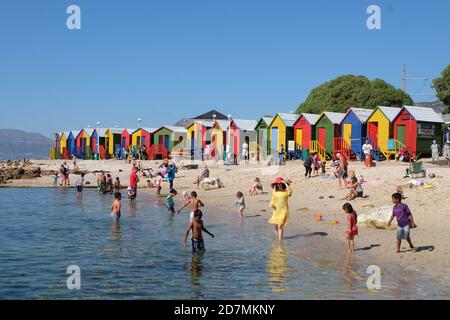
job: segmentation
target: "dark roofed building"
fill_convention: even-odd
[[[195,117],[191,118],[184,118],[180,120],[173,125],[177,126],[181,126],[186,127],[196,120],[213,120],[213,115],[217,116],[216,117],[215,120],[228,120],[228,117],[220,112],[219,112],[215,110],[212,110],[205,113]]]

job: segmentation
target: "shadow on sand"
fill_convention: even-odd
[[[366,247],[355,249],[355,251],[367,251],[372,249],[373,248],[382,246],[379,244],[371,244],[371,245]]]
[[[328,236],[328,233],[324,232],[312,232],[314,233],[303,234],[299,234],[291,236],[287,236],[283,238],[287,240],[291,239],[294,239],[303,237],[304,238],[318,236]]]

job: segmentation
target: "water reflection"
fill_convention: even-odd
[[[270,258],[267,264],[267,269],[269,273],[269,280],[268,278],[269,285],[274,292],[281,292],[285,291],[286,280],[285,278],[289,270],[288,261],[286,251],[283,242],[277,242],[272,245],[272,249]]]
[[[136,216],[137,212],[137,202],[135,201],[128,201],[128,215],[132,216]]]

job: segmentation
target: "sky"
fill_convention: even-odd
[[[235,118],[259,119],[262,115],[294,111],[314,87],[343,74],[366,75],[369,79],[380,78],[400,88],[402,65],[406,63],[410,77],[429,77],[428,81],[408,81],[408,93],[435,93],[431,86],[432,82],[450,62],[450,18],[450,0],[347,1],[253,0],[113,0],[41,0],[37,1],[5,0],[0,4],[0,128],[12,128],[41,133],[50,136],[53,132],[95,126],[98,120],[102,127],[137,127],[139,117],[144,127],[171,125],[182,118],[195,116],[214,108]],[[81,8],[81,30],[68,30],[66,8],[74,4]],[[378,5],[381,10],[381,30],[368,30],[366,23],[370,15],[366,11],[369,5]],[[431,101],[437,98],[413,96],[414,101]]]

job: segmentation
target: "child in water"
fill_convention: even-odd
[[[204,206],[204,204],[201,200],[197,198],[197,194],[194,190],[193,192],[192,190],[190,199],[185,204],[182,208],[178,210],[178,213],[180,213],[186,206],[191,205],[190,222],[191,223],[193,222],[195,214],[195,212],[199,210],[200,207]]]
[[[77,179],[76,184],[77,191],[77,195],[80,199],[82,196],[84,180],[84,173],[81,173],[81,176]]]
[[[406,204],[401,203],[402,197],[401,193],[394,193],[392,196],[392,202],[394,203],[393,212],[390,219],[388,223],[388,228],[390,227],[393,220],[395,217],[397,220],[397,253],[400,253],[401,240],[407,240],[410,247],[413,252],[416,252],[416,250],[412,243],[410,236],[410,229],[418,227],[415,223],[411,212],[409,208]]]
[[[156,176],[153,186],[154,184],[154,186],[157,190],[157,196],[160,196],[161,194],[161,187],[162,189],[161,184],[163,179],[163,175],[160,173]]]
[[[245,200],[242,192],[240,190],[236,195],[235,206],[239,206],[239,213],[241,218],[243,217],[243,213],[245,209]]]
[[[202,219],[202,213],[199,209],[194,212],[194,219],[189,225],[185,235],[184,242],[186,246],[187,242],[187,239],[192,229],[192,239],[191,237],[192,245],[192,249],[193,253],[204,251],[205,247],[202,235],[202,231],[206,232],[209,235],[214,238],[214,235],[211,233],[204,227]]]
[[[114,183],[114,192],[120,192],[120,191],[122,187],[121,188],[121,183],[119,177],[116,177],[116,179]]]
[[[121,194],[120,192],[116,192],[114,196],[115,199],[112,204],[111,211],[112,209],[111,216],[114,222],[118,222],[121,216]]]
[[[347,203],[343,204],[343,209],[346,214],[347,225],[346,232],[346,236],[348,247],[348,252],[350,253],[354,252],[354,237],[359,234],[358,233],[357,220],[357,215],[351,204]]]
[[[175,212],[174,206],[174,202],[173,198],[177,195],[177,192],[174,188],[170,189],[169,194],[167,197],[167,203],[166,205],[169,211],[169,213],[174,214]]]

